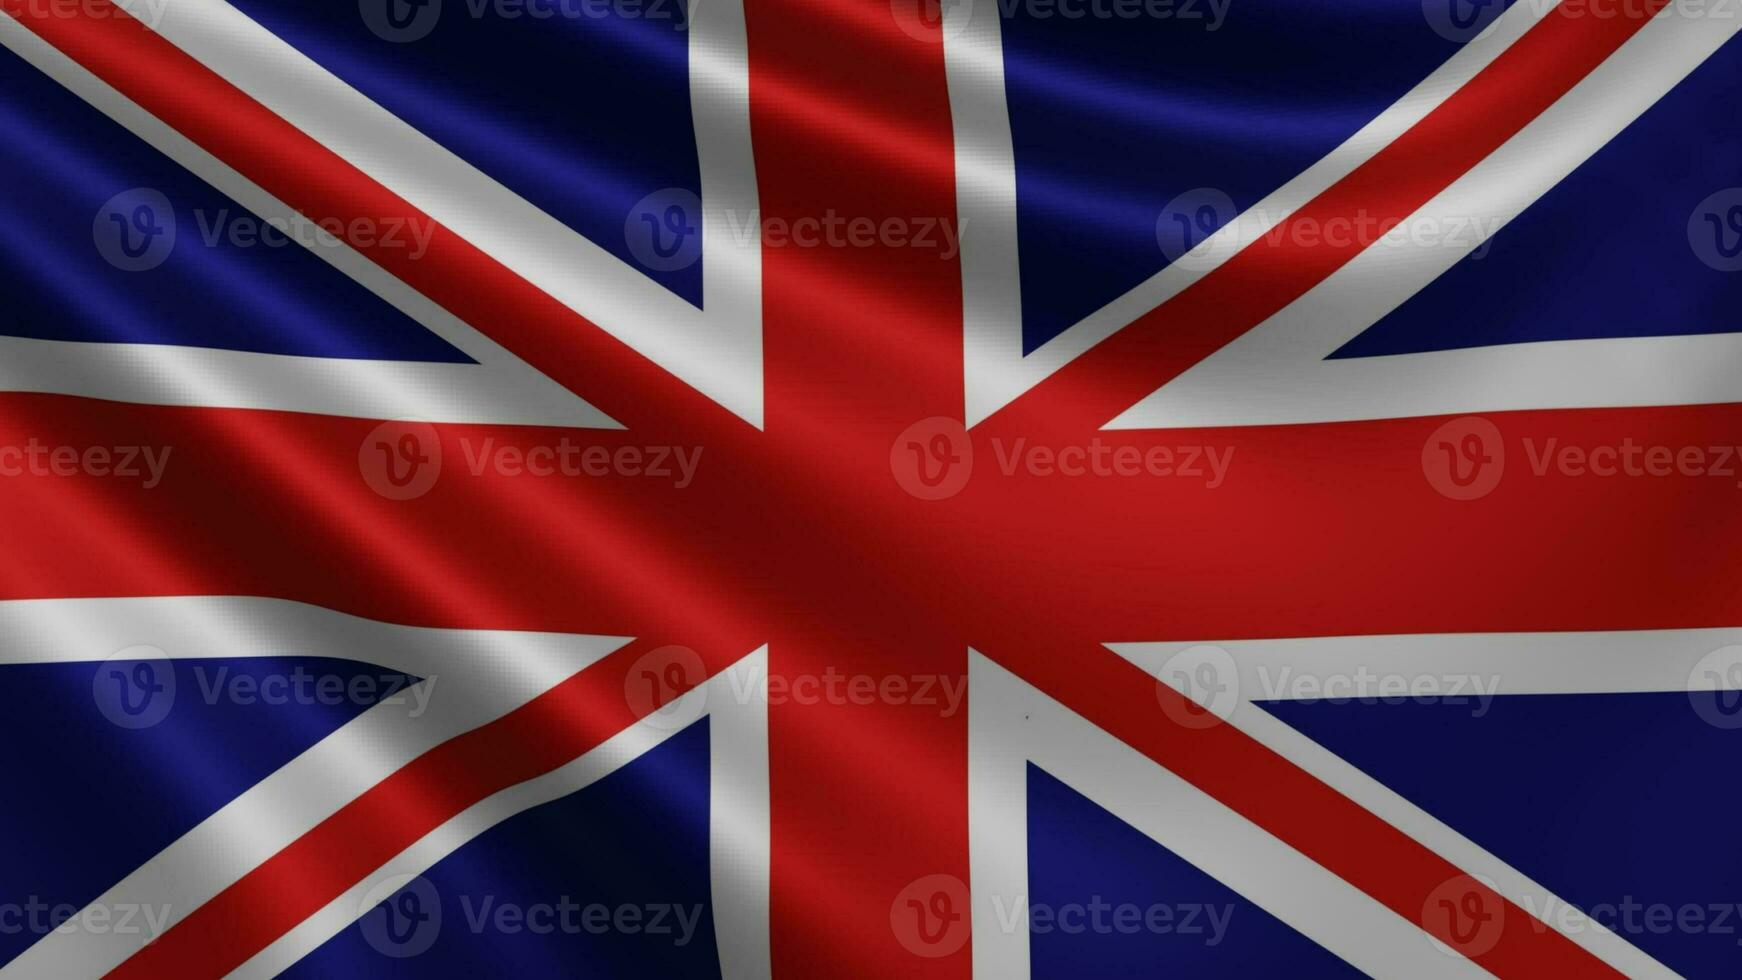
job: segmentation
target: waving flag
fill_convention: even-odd
[[[0,300],[0,728],[9,749],[0,869],[0,978],[292,976],[955,977],[1733,977],[1742,966],[1742,792],[1732,774],[1742,741],[1742,7],[1726,0],[847,0],[0,0]]]

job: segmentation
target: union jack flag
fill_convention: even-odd
[[[1697,0],[0,0],[0,544],[0,732],[8,749],[0,872],[0,979],[110,976],[1141,977],[1735,977],[1742,968],[1742,577],[1742,2]]]

